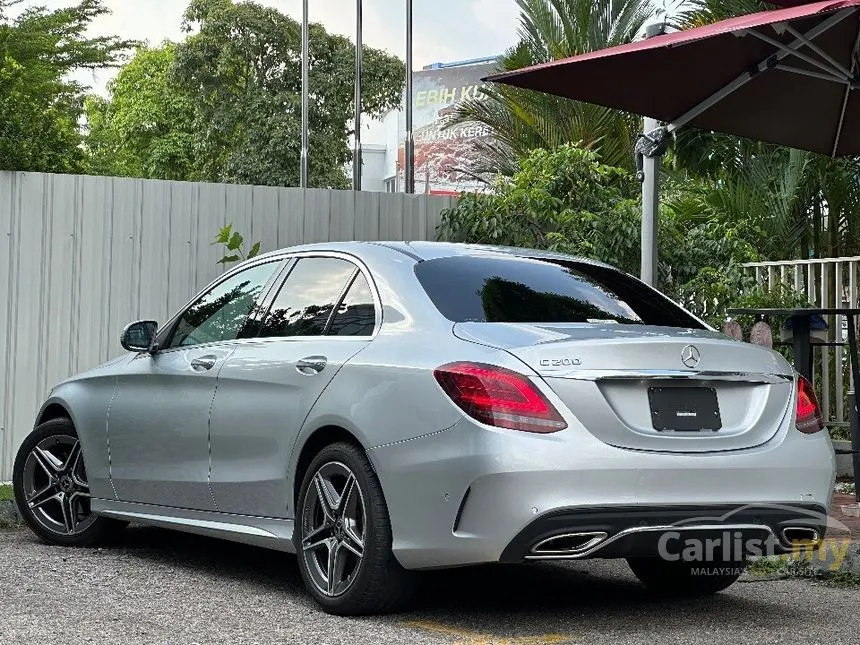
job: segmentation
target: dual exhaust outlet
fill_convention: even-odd
[[[599,531],[575,532],[556,535],[542,539],[533,546],[526,558],[531,559],[558,559],[575,558],[594,550],[607,540],[611,542],[608,533]],[[808,527],[801,527],[795,526],[783,528],[780,532],[780,537],[784,546],[790,547],[816,545],[821,541],[821,536],[818,530]],[[669,532],[677,527],[642,527],[643,531],[665,530]],[[695,527],[699,529],[728,529],[732,527],[709,526],[711,527]],[[633,533],[638,531],[634,529],[620,532],[616,538],[625,533]],[[773,533],[769,527],[758,527]]]
[[[817,530],[809,527],[788,527],[781,530],[781,536],[784,542],[789,545],[797,545],[816,544],[821,541],[821,536]]]
[[[574,557],[592,549],[606,540],[609,535],[605,532],[580,532],[578,533],[567,533],[546,538],[536,543],[531,550],[531,558],[555,558]]]

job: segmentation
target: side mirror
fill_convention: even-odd
[[[121,335],[121,344],[124,349],[131,352],[145,352],[149,350],[156,336],[158,325],[157,321],[148,320],[134,322],[126,326]]]

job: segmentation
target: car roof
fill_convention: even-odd
[[[289,247],[268,253],[261,257],[276,255],[292,252],[323,251],[337,251],[354,254],[360,257],[375,247],[384,247],[408,256],[419,262],[447,257],[464,256],[504,256],[567,261],[614,268],[607,264],[590,259],[557,252],[517,247],[426,241],[386,241],[352,242],[330,242],[307,244]]]
[[[435,259],[445,257],[469,255],[503,255],[521,257],[554,259],[605,266],[609,265],[590,259],[557,252],[527,248],[506,246],[424,241],[415,241],[413,242],[379,242],[391,248],[407,249],[418,255],[425,260]]]

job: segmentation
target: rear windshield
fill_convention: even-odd
[[[478,256],[454,256],[424,261],[415,266],[417,278],[439,311],[448,319],[455,322],[597,323],[641,324],[702,329],[701,323],[675,304],[622,273],[611,269],[582,263],[563,263],[518,257]]]

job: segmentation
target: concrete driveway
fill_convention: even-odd
[[[720,595],[707,599],[666,602],[651,598],[620,562],[593,562],[481,568],[427,574],[422,595],[410,614],[358,619],[333,618],[321,612],[304,596],[294,556],[156,529],[130,527],[122,545],[106,549],[72,549],[44,546],[27,530],[0,531],[0,643],[125,643],[158,644],[228,643],[232,645],[405,643],[439,643],[535,645],[546,643],[578,643],[649,644],[698,643],[763,644],[788,643],[857,644],[860,632],[860,589],[839,589],[805,581],[740,582]]]

